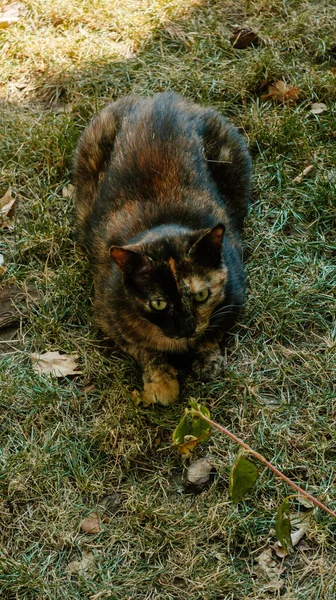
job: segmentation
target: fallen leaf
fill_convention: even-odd
[[[5,268],[3,267],[5,262],[4,255],[0,253],[0,268]]]
[[[55,375],[57,377],[65,377],[71,375],[78,375],[82,373],[77,364],[78,355],[76,354],[69,355],[65,354],[61,354],[58,352],[47,352],[43,354],[33,353],[31,356],[34,371],[40,375],[49,374]]]
[[[88,517],[82,520],[80,524],[80,528],[83,532],[92,534],[99,533],[101,529],[97,512],[92,512]]]
[[[94,384],[89,384],[85,386],[84,385],[83,392],[87,394],[91,392],[96,390],[96,385]]]
[[[112,514],[117,511],[120,506],[122,502],[122,497],[117,493],[111,493],[113,494],[109,494],[102,498],[102,499],[99,503],[99,507],[103,507],[104,511],[111,515]],[[104,522],[108,522],[108,516],[104,515],[102,517],[102,521]]]
[[[94,563],[94,554],[92,551],[88,551],[84,550],[82,557],[80,561],[73,561],[69,563],[67,567],[67,571],[71,574],[81,574],[83,575],[92,573],[94,569],[95,564]]]
[[[194,41],[194,34],[191,32],[186,32],[181,25],[170,21],[164,22],[164,28],[168,35],[171,39],[181,41],[189,45],[189,43]]]
[[[202,488],[209,481],[210,475],[212,469],[212,465],[210,461],[206,458],[202,458],[192,463],[191,463],[186,472],[183,478],[185,486],[191,485],[197,488]]]
[[[298,100],[300,93],[300,88],[289,86],[282,80],[278,80],[274,85],[269,85],[268,89],[268,93],[261,96],[261,100],[265,101],[272,99],[279,102],[288,103],[295,102]]]
[[[68,185],[63,187],[62,192],[63,199],[64,198],[72,198],[74,193],[74,187],[72,184],[68,184]]]
[[[334,68],[336,67],[332,68],[332,71],[333,75],[336,75],[336,68]]]
[[[316,114],[320,114],[324,112],[329,109],[328,108],[327,105],[323,103],[313,103],[311,106],[310,111],[311,113]]]
[[[305,512],[307,513],[302,513],[296,517],[291,519],[291,528],[292,530],[290,534],[291,544],[293,548],[298,545],[300,541],[306,533],[310,528],[310,520],[312,511]],[[277,556],[282,558],[287,557],[289,553],[281,543],[278,541],[274,544],[273,548]]]
[[[309,165],[293,179],[293,183],[300,183],[302,182],[304,177],[307,175],[314,169],[315,165],[314,164],[310,164],[312,165]]]
[[[60,114],[66,114],[71,113],[72,109],[72,104],[59,101],[57,102],[52,103],[51,107],[50,107],[53,112]]]
[[[271,590],[277,591],[282,589],[285,582],[280,577],[285,570],[285,568],[281,565],[279,565],[277,561],[273,559],[272,550],[270,547],[258,556],[255,560],[257,564],[254,568],[254,572],[257,576],[259,580],[263,580],[267,586],[266,589]]]
[[[18,21],[25,11],[26,8],[24,4],[19,2],[15,2],[11,4],[6,6],[5,6],[0,14],[0,28],[6,28]]]
[[[8,327],[19,322],[21,318],[28,314],[30,308],[36,303],[37,295],[38,295],[35,287],[30,286],[23,290],[16,286],[5,286],[0,291],[0,329]],[[2,266],[0,268],[6,270],[6,267]]]
[[[245,49],[245,48],[258,45],[259,41],[258,35],[252,30],[248,28],[242,28],[236,27],[233,31],[230,38],[230,42],[233,47],[237,49]]]
[[[9,229],[13,227],[14,206],[16,199],[12,197],[11,192],[11,188],[9,188],[5,194],[0,200],[0,222],[1,228],[5,229],[7,228]]]

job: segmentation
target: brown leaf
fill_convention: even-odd
[[[254,573],[257,575],[258,579],[264,581],[266,589],[271,590],[277,591],[282,589],[284,585],[284,580],[280,579],[281,574],[285,571],[285,568],[279,565],[277,561],[273,559],[272,550],[270,547],[258,556],[255,560],[257,564],[254,568]]]
[[[37,296],[37,292],[35,288],[31,286],[24,290],[16,286],[5,286],[0,291],[0,329],[7,327],[19,322],[22,317],[28,314],[30,307],[35,303]],[[1,266],[0,268],[5,270],[7,267]]]
[[[202,487],[209,481],[210,475],[212,468],[212,464],[207,458],[203,458],[196,461],[189,466],[186,472],[185,479],[185,484],[190,484],[196,487]]]
[[[252,30],[248,28],[242,28],[236,27],[233,31],[230,38],[230,42],[233,47],[237,49],[245,49],[245,48],[258,45],[259,41],[258,35]]]
[[[83,532],[92,534],[99,533],[101,529],[97,512],[92,512],[88,517],[82,520],[80,524],[80,528]]]
[[[93,572],[94,568],[94,554],[91,550],[89,551],[84,550],[81,560],[77,561],[73,561],[69,563],[67,567],[67,571],[71,574],[89,574]]]
[[[63,186],[62,193],[63,198],[72,198],[74,193],[74,187],[72,184],[68,184],[68,185],[64,187]]]
[[[26,9],[24,4],[20,2],[15,2],[6,6],[5,6],[0,14],[0,28],[6,28],[13,24],[17,22],[25,11]]]
[[[328,110],[328,107],[323,103],[313,103],[311,106],[310,112],[314,114],[320,114]]]
[[[14,206],[16,199],[12,197],[11,192],[11,188],[9,188],[5,194],[0,200],[0,226],[3,230],[7,228],[9,229],[13,227]]]
[[[304,177],[307,175],[314,169],[315,165],[314,164],[310,164],[312,165],[309,165],[293,179],[293,183],[300,183],[302,182]]]
[[[278,80],[274,85],[269,85],[268,89],[268,93],[261,96],[261,100],[265,101],[272,99],[275,101],[289,104],[297,101],[299,97],[300,93],[300,88],[289,86],[282,80]]]
[[[194,34],[191,32],[186,32],[181,25],[167,20],[164,24],[164,28],[168,35],[171,39],[183,42],[188,45],[194,41]]]
[[[76,354],[69,355],[65,354],[61,354],[58,352],[47,352],[43,354],[33,353],[31,356],[34,371],[40,375],[49,374],[55,375],[57,377],[65,377],[71,375],[78,375],[82,373],[77,364],[78,355]]]
[[[5,262],[4,255],[0,253],[0,278],[4,275],[7,269],[6,265],[5,267]]]

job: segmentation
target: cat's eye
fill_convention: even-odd
[[[160,298],[155,300],[150,301],[150,304],[152,308],[158,311],[161,311],[166,309],[167,307],[167,302]]]
[[[208,299],[209,294],[209,290],[207,289],[203,289],[194,295],[194,300],[199,303],[201,303]]]

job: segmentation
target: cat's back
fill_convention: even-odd
[[[79,241],[88,246],[88,240],[105,231],[107,237],[115,243],[125,243],[136,233],[138,228],[172,222],[193,227],[208,227],[212,225],[207,216],[213,214],[213,221],[227,222],[227,215],[237,219],[238,229],[246,214],[250,169],[249,156],[242,138],[230,124],[213,109],[201,107],[172,92],[165,92],[149,98],[130,96],[125,97],[107,106],[90,124],[79,141],[75,161],[75,208]]]

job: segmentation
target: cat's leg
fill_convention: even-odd
[[[167,406],[175,402],[179,395],[179,383],[177,379],[177,373],[176,369],[165,361],[163,356],[158,353],[151,353],[145,350],[130,348],[126,351],[137,360],[143,370],[143,391],[133,393],[146,404],[150,405],[156,403]]]
[[[208,381],[223,374],[226,363],[224,356],[222,354],[218,341],[209,341],[203,343],[201,348],[197,351],[192,368],[195,375],[202,381]]]

